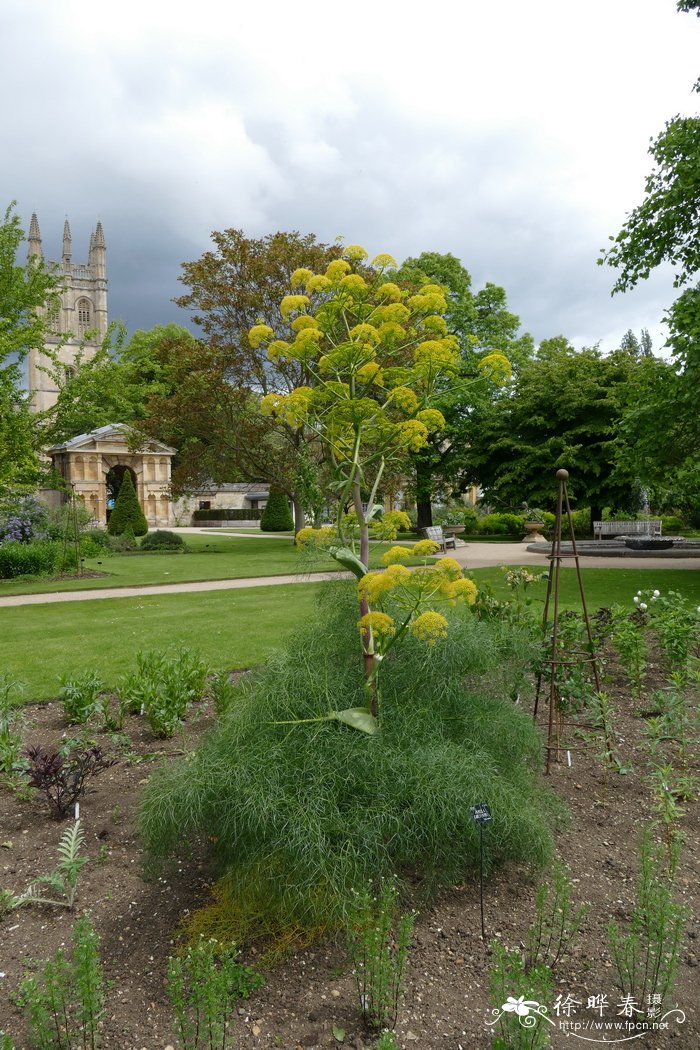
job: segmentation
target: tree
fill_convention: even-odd
[[[503,369],[503,355],[507,357],[516,371],[531,355],[533,347],[532,338],[528,334],[518,337],[520,317],[508,311],[505,291],[491,282],[474,294],[471,289],[471,276],[454,255],[426,252],[415,258],[408,258],[392,276],[398,282],[418,290],[427,283],[436,282],[446,291],[448,307],[445,315],[449,331],[458,340],[461,362],[459,373],[451,378],[434,402],[445,418],[444,429],[432,435],[424,449],[412,456],[418,527],[425,528],[432,524],[432,502],[437,495],[461,490],[464,485],[461,468],[462,452],[470,443],[474,407],[484,399],[488,400],[509,376]]]
[[[267,504],[261,516],[260,527],[262,531],[277,532],[289,531],[293,529],[293,522],[290,512],[287,498],[284,493],[271,489]]]
[[[127,344],[124,324],[113,323],[102,345],[92,357],[87,358],[79,351],[71,368],[55,361],[51,371],[58,390],[57,400],[43,422],[45,444],[58,443],[114,422],[133,423],[145,418],[149,397],[168,397],[174,391],[168,377],[168,350],[174,343],[195,344],[194,338],[188,330],[176,324],[158,325],[149,331],[137,330]]]
[[[667,314],[672,358],[670,362],[651,357],[645,358],[645,365],[640,371],[634,398],[630,399],[621,424],[620,437],[639,477],[653,492],[656,503],[671,509],[679,508],[697,519],[700,515],[700,480],[697,464],[700,453],[700,419],[698,411],[698,390],[700,386],[700,287],[684,290]]]
[[[216,248],[197,260],[183,265],[181,281],[190,290],[175,301],[192,312],[192,319],[201,329],[205,338],[193,345],[180,343],[171,347],[169,366],[174,387],[172,394],[151,398],[143,428],[180,449],[180,457],[174,473],[174,487],[183,490],[204,481],[263,480],[283,492],[293,501],[296,530],[304,526],[307,493],[317,489],[313,475],[319,464],[313,436],[303,425],[261,414],[260,399],[270,393],[287,394],[307,382],[304,362],[278,359],[270,362],[260,348],[249,345],[248,330],[261,320],[290,335],[278,308],[295,270],[303,266],[320,271],[340,255],[340,248],[319,243],[313,235],[281,232],[258,239],[247,238],[241,230],[231,229],[211,235]]]
[[[646,199],[630,215],[608,249],[598,261],[621,269],[613,287],[613,292],[626,291],[650,275],[651,270],[666,261],[676,268],[674,286],[679,287],[687,284],[700,269],[700,117],[677,117],[667,123],[664,130],[652,144],[649,151],[657,165],[646,181]]]
[[[135,536],[145,535],[148,531],[148,524],[138,499],[133,483],[130,470],[125,469],[114,507],[110,515],[108,525],[108,532],[112,535],[121,535],[130,528]]]
[[[616,431],[631,395],[638,358],[623,349],[604,358],[596,347],[576,351],[563,336],[542,342],[535,358],[522,366],[513,390],[475,410],[472,444],[465,454],[470,477],[482,484],[485,500],[519,508],[524,501],[542,507],[551,506],[555,493],[554,472],[562,466],[571,472],[570,490],[580,506],[590,505],[592,520],[600,518],[604,505],[627,510],[638,509],[639,491],[632,467],[621,454]]]
[[[700,117],[675,117],[668,122],[649,150],[657,166],[646,180],[646,199],[632,211],[610,249],[597,261],[621,268],[613,288],[613,294],[633,287],[664,261],[676,267],[674,286],[681,287],[697,279],[700,269]],[[700,283],[685,290],[667,313],[673,365],[649,370],[654,380],[645,387],[642,400],[630,405],[622,426],[641,477],[663,490],[676,492],[687,504],[700,508],[700,490],[694,458],[700,444],[697,404],[697,387],[700,364]],[[700,0],[678,0],[677,10],[700,14]],[[700,90],[700,80],[694,90]]]
[[[0,495],[21,486],[35,487],[45,472],[38,455],[39,444],[36,423],[23,388],[22,364],[32,349],[43,349],[49,327],[58,305],[59,278],[46,268],[41,260],[32,258],[23,265],[17,264],[17,255],[25,236],[12,203],[7,209],[0,227]]]

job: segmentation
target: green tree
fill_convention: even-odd
[[[696,282],[700,271],[700,116],[675,116],[652,143],[649,151],[656,165],[647,179],[645,200],[632,211],[610,247],[598,261],[620,268],[612,293],[625,291],[649,276],[652,269],[665,262],[675,267],[674,286],[681,287]],[[672,366],[650,369],[651,382],[647,380],[642,400],[631,404],[621,427],[641,477],[655,487],[660,495],[673,493],[678,502],[700,511],[700,483],[697,477],[696,457],[700,441],[700,415],[697,410],[697,387],[700,364],[700,283],[686,289],[667,313],[670,332],[668,343],[672,353]],[[699,0],[677,0],[678,11],[700,13]],[[700,90],[700,80],[694,90]]]
[[[174,344],[169,360],[173,391],[150,398],[144,429],[178,448],[180,454],[174,473],[174,488],[182,491],[210,478],[215,481],[265,481],[286,494],[293,501],[296,530],[304,526],[305,513],[314,508],[306,501],[309,493],[318,491],[319,452],[313,435],[304,425],[260,413],[260,399],[270,393],[287,394],[307,382],[304,362],[283,360],[269,361],[260,348],[249,345],[248,330],[263,320],[282,332],[284,324],[278,305],[288,289],[291,276],[300,266],[320,271],[340,255],[340,248],[319,243],[313,235],[280,232],[257,239],[246,237],[241,230],[231,229],[211,235],[216,249],[185,265],[180,279],[189,290],[175,301],[192,312],[192,320],[201,330],[204,338],[195,344]]]
[[[287,497],[284,493],[271,489],[268,501],[261,516],[260,527],[262,531],[275,532],[292,531],[294,523],[290,511]]]
[[[58,306],[58,277],[46,269],[42,261],[32,258],[23,265],[18,264],[17,257],[24,238],[20,220],[11,204],[7,209],[0,227],[0,495],[21,486],[35,487],[45,473],[38,455],[39,441],[36,417],[31,413],[27,396],[24,390],[22,366],[30,351],[42,349],[53,317]]]
[[[648,277],[652,269],[666,261],[675,267],[674,286],[679,287],[688,283],[700,269],[700,117],[677,117],[667,123],[664,130],[653,142],[649,151],[657,165],[646,180],[646,199],[630,215],[599,261],[620,269],[613,288],[613,292],[623,292],[635,286],[639,281]]]
[[[562,466],[571,472],[570,493],[580,506],[590,506],[592,520],[599,519],[605,506],[632,511],[638,508],[639,490],[632,466],[621,453],[617,430],[634,388],[638,357],[622,349],[604,358],[597,347],[576,351],[563,336],[543,341],[535,358],[523,365],[513,389],[492,402],[481,405],[475,412],[472,445],[465,454],[470,478],[481,483],[486,501],[518,508],[525,502],[544,507],[551,506],[555,495],[554,472]]]
[[[431,436],[426,446],[412,457],[418,526],[424,528],[432,524],[432,501],[439,495],[446,495],[463,488],[462,454],[471,442],[475,405],[492,398],[507,377],[502,370],[488,368],[489,356],[496,353],[506,355],[515,371],[532,355],[533,343],[530,334],[518,335],[521,319],[507,309],[507,298],[504,289],[490,283],[476,293],[472,292],[471,275],[454,255],[428,252],[406,260],[392,277],[400,283],[417,290],[428,282],[438,283],[446,292],[448,307],[445,315],[449,332],[457,338],[460,350],[460,369],[436,395],[435,405],[444,414],[445,427]]]
[[[109,518],[108,527],[109,534],[117,536],[121,535],[129,528],[135,536],[145,535],[148,531],[148,524],[138,499],[133,483],[130,470],[126,469],[124,472],[122,482],[112,511]]]
[[[44,439],[46,444],[59,443],[77,435],[111,423],[135,423],[145,417],[149,397],[165,398],[173,394],[173,386],[169,379],[168,358],[173,346],[183,344],[193,345],[196,341],[188,330],[176,324],[158,325],[148,331],[138,330],[127,343],[124,325],[119,322],[112,324],[102,345],[93,356],[87,357],[81,349],[70,368],[57,361],[51,370],[58,392],[56,404],[49,412],[44,422]]]

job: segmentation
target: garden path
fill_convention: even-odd
[[[92,600],[104,598],[137,597],[167,593],[179,593],[236,589],[287,584],[301,584],[341,578],[347,574],[332,573],[295,574],[246,578],[107,588],[78,591],[16,595],[0,597],[0,607]],[[527,550],[524,544],[514,542],[464,544],[448,554],[467,569],[473,569],[507,565],[522,565],[545,569],[549,563],[545,555]],[[678,558],[672,561],[652,558],[587,557],[581,560],[582,567],[602,568],[649,569],[669,568],[698,570],[698,560]],[[193,528],[177,530],[181,532],[212,532]],[[249,534],[258,539],[260,534]]]

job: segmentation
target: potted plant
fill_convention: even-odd
[[[533,542],[546,542],[546,538],[540,533],[544,525],[544,513],[538,508],[530,508],[524,503],[526,513],[523,526],[527,532],[522,542],[530,543]]]
[[[463,512],[456,509],[451,509],[446,513],[442,527],[444,532],[451,535],[459,535],[465,532],[466,528]]]

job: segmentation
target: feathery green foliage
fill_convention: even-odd
[[[407,640],[400,660],[387,659],[385,670],[385,720],[381,733],[371,737],[335,722],[290,723],[363,702],[363,677],[354,650],[355,591],[342,583],[326,589],[317,622],[301,629],[291,644],[260,671],[238,682],[234,701],[195,754],[162,768],[147,785],[141,815],[142,830],[152,861],[180,852],[183,843],[199,835],[212,845],[234,906],[245,912],[249,895],[255,894],[255,909],[270,929],[275,916],[281,931],[343,922],[354,890],[380,878],[410,872],[422,881],[427,894],[438,885],[461,879],[478,864],[478,833],[469,816],[469,805],[488,800],[495,817],[489,833],[489,866],[511,859],[542,865],[551,851],[549,819],[553,807],[536,779],[542,743],[530,717],[505,699],[533,651],[530,634],[496,623],[478,623],[467,610],[454,616],[449,637],[429,650],[414,639]]]

